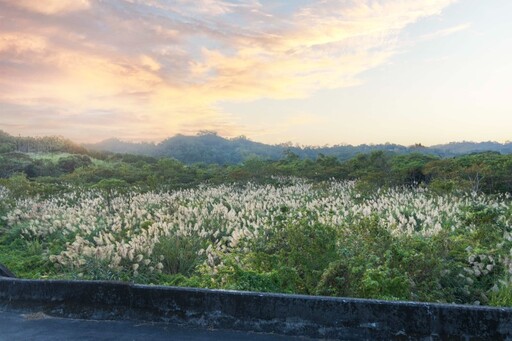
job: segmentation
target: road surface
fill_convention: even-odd
[[[239,340],[255,341],[264,340],[291,340],[297,338],[268,334],[263,334],[224,330],[211,330],[173,324],[130,321],[103,321],[71,319],[51,317],[41,313],[24,313],[0,310],[0,340],[13,341],[21,340],[26,341],[32,340],[36,341],[85,340],[112,340],[116,341],[125,340],[222,340],[230,341]]]

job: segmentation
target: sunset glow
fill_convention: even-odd
[[[505,0],[326,0],[271,1],[263,0],[198,0],[194,1],[136,0],[0,0],[0,129],[15,135],[61,135],[79,142],[96,142],[113,136],[130,141],[158,141],[178,133],[191,134],[208,129],[228,137],[245,135],[254,140],[269,143],[293,142],[303,144],[373,143],[432,144],[463,140],[504,142],[512,139],[512,24],[509,18],[512,2]]]

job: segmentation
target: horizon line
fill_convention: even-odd
[[[227,136],[221,136],[218,132],[209,130],[200,130],[193,134],[176,133],[158,141],[152,140],[134,140],[120,138],[114,136],[94,142],[78,142],[72,138],[62,135],[26,135],[22,136],[21,134],[15,135],[1,128],[0,132],[4,132],[13,137],[25,138],[30,137],[37,138],[54,137],[58,137],[70,140],[72,142],[82,146],[89,145],[97,145],[110,140],[116,140],[123,143],[138,144],[152,144],[157,145],[167,140],[178,136],[191,137],[196,137],[208,135],[216,136],[226,140],[232,141],[238,139],[244,139],[255,143],[259,143],[271,146],[286,146],[296,148],[327,148],[341,146],[351,146],[355,147],[364,145],[368,146],[389,145],[395,145],[409,148],[414,147],[419,147],[430,148],[441,145],[445,145],[461,143],[473,143],[477,144],[488,143],[494,143],[502,145],[512,144],[512,140],[507,140],[503,142],[495,140],[478,141],[470,140],[455,140],[429,145],[418,142],[407,144],[402,144],[388,141],[384,142],[367,142],[359,144],[354,144],[343,142],[332,144],[315,145],[301,144],[297,142],[289,141],[278,143],[270,143],[253,140],[252,138],[245,135],[240,135],[231,137]]]

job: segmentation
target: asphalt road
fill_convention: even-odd
[[[263,340],[291,340],[296,338],[267,334],[262,334],[233,331],[200,329],[173,324],[157,323],[147,323],[132,321],[103,321],[70,319],[50,317],[42,313],[23,313],[0,310],[0,340],[13,341],[21,340],[26,341],[32,340],[41,341],[50,340],[54,341],[65,340],[113,340],[117,341],[124,340],[186,340],[246,340],[250,341]]]

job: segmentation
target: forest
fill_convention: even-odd
[[[138,283],[335,296],[505,306],[512,306],[512,155],[493,150],[467,153],[440,154],[421,147],[393,150],[376,148],[342,157],[317,149],[311,158],[303,153],[305,149],[280,146],[280,156],[264,157],[249,153],[235,162],[225,162],[226,158],[201,162],[184,162],[170,156],[117,153],[92,149],[58,137],[16,137],[0,132],[0,261],[20,277],[131,281]]]

